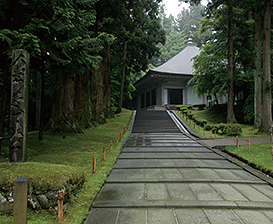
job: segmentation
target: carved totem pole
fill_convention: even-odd
[[[11,91],[11,97],[10,120],[10,138],[9,161],[12,162],[26,162],[27,148],[27,137],[28,115],[28,94],[29,72],[29,54],[26,50],[18,49],[12,52],[12,58]]]

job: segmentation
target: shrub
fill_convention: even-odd
[[[221,135],[224,134],[224,130],[227,124],[221,123],[222,124],[218,124],[217,127],[217,133]]]
[[[199,118],[197,117],[195,118],[194,116],[193,118],[197,125],[198,125],[202,127],[206,127],[205,126],[207,123],[207,121]]]
[[[194,122],[198,124],[198,117],[197,116],[193,116],[192,119]]]
[[[242,129],[240,125],[238,124],[227,124],[224,129],[223,132],[225,134],[229,136],[234,136],[238,135],[238,136],[242,133]]]
[[[193,115],[193,113],[191,111],[187,110],[186,116],[190,119],[192,119]]]
[[[206,130],[204,131],[209,131],[213,129],[211,128],[215,125],[207,124],[206,124],[204,128]]]
[[[180,108],[180,112],[181,110],[183,114],[186,114],[188,110],[189,109],[182,107],[184,108]]]

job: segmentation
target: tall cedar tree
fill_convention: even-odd
[[[120,94],[118,94],[121,100],[123,95],[122,80],[126,80],[126,77],[122,78],[122,74],[128,77],[132,73],[138,72],[146,69],[149,61],[153,56],[159,54],[159,49],[156,44],[165,42],[165,34],[160,22],[158,15],[158,9],[160,0],[139,0],[135,1],[131,0],[127,1],[117,0],[101,0],[96,4],[97,16],[97,32],[108,32],[114,35],[116,38],[111,47],[111,55],[115,57],[111,59],[111,70],[112,74],[119,74],[120,90]],[[122,99],[118,105],[117,112],[121,112],[122,103]],[[126,55],[124,50],[124,49],[126,49]]]

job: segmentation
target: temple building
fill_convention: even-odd
[[[199,54],[199,49],[196,45],[191,42],[188,42],[183,50],[168,61],[156,68],[149,70],[148,73],[135,83],[136,91],[133,96],[133,106],[137,109],[158,110],[165,109],[167,105],[171,108],[176,105],[180,105],[182,104],[189,105],[201,103],[207,103],[205,98],[200,99],[193,91],[193,86],[188,86],[188,82],[193,76],[193,71],[194,71],[192,58]]]

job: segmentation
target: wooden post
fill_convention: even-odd
[[[188,118],[186,118],[186,123],[188,120]]]
[[[118,134],[116,137],[116,142],[118,145]]]
[[[64,192],[60,191],[59,190],[57,198],[58,200],[58,219],[59,223],[63,222],[63,197],[64,199],[63,194],[63,193]]]
[[[16,224],[26,224],[27,222],[27,180],[22,176],[20,176],[14,183],[14,193],[13,216],[13,223]]]
[[[239,147],[239,144],[238,135],[236,135],[236,139],[237,147]]]
[[[95,175],[96,169],[96,157],[93,157],[93,172]]]
[[[30,57],[28,52],[22,49],[12,50],[12,62],[11,85],[10,122],[10,138],[9,161],[12,162],[26,162],[27,158],[27,142],[28,120],[28,110],[29,74],[29,59]]]
[[[191,120],[189,120],[189,125],[191,125]]]
[[[112,143],[112,139],[110,142],[110,147],[112,152],[113,147]]]
[[[216,139],[216,129],[214,132],[215,137]]]
[[[250,139],[248,139],[248,148],[250,152]]]
[[[122,137],[124,137],[125,130],[123,128],[122,133]]]
[[[105,157],[106,149],[107,148],[103,147],[103,159],[105,162]]]
[[[212,137],[212,130],[210,130],[210,137]]]

